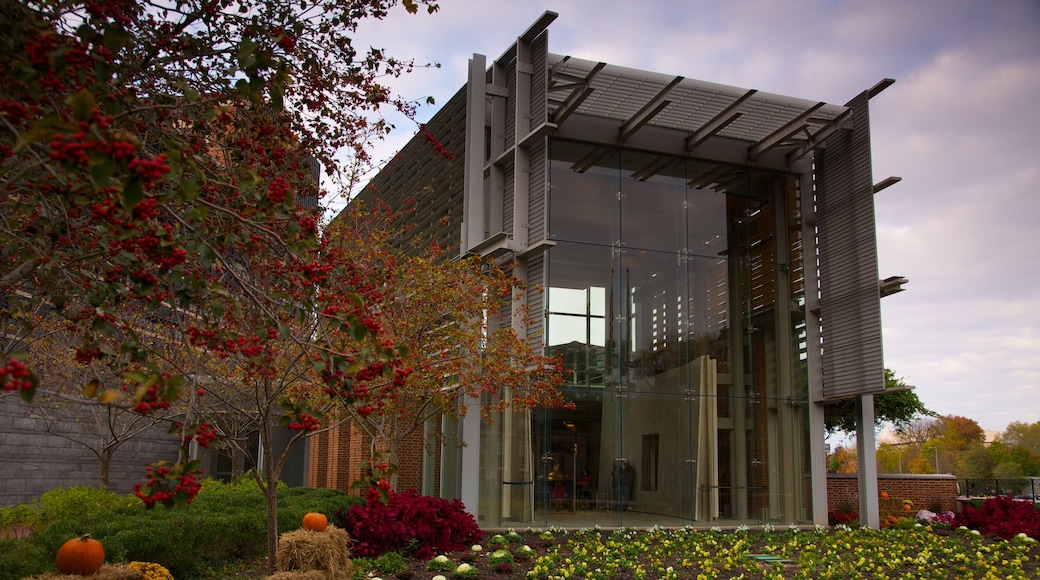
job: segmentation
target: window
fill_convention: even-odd
[[[657,491],[659,448],[660,435],[656,433],[643,435],[642,440],[642,457],[641,459],[642,473],[640,478],[642,491]]]

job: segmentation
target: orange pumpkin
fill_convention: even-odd
[[[303,520],[302,519],[303,528],[319,532],[325,531],[328,523],[327,517],[324,514],[311,512],[304,515]]]
[[[55,561],[57,569],[64,574],[90,575],[95,573],[104,565],[105,557],[102,544],[98,541],[93,539],[88,534],[78,538],[72,539],[64,543],[58,550]]]
[[[882,498],[886,498],[886,500],[889,496],[888,492],[884,491],[881,491],[880,493],[880,497]]]

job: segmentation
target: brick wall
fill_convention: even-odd
[[[935,474],[917,475],[878,474],[878,491],[888,493],[888,501],[880,501],[881,512],[897,512],[901,510],[902,500],[909,499],[913,502],[913,513],[920,509],[934,510],[937,506],[942,511],[957,511],[957,479],[952,475]],[[827,481],[828,513],[838,509],[858,511],[859,501],[857,474],[828,474]]]
[[[371,447],[371,438],[367,436],[354,423],[345,423],[328,431],[312,436],[310,445],[307,480],[307,486],[345,490],[349,490],[349,486],[360,479],[362,462],[368,458]],[[423,441],[421,431],[416,431],[401,442],[398,452],[398,490],[422,488]]]

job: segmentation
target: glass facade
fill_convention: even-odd
[[[539,526],[622,526],[748,523],[802,523],[812,521],[808,447],[808,401],[804,348],[804,306],[797,175],[551,138],[549,158],[548,231],[553,243],[545,267],[545,344],[548,354],[560,355],[568,372],[564,391],[576,410],[541,409],[511,416],[483,430],[482,473],[481,524],[506,526],[526,521]]]

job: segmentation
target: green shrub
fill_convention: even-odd
[[[66,540],[88,533],[103,543],[108,562],[146,561],[159,563],[168,569],[178,580],[195,578],[235,560],[253,558],[266,552],[266,502],[253,478],[244,478],[241,484],[226,484],[207,479],[195,501],[186,508],[156,508],[148,511],[133,495],[120,496],[85,487],[47,492],[40,501],[28,505],[18,517],[39,516],[32,535],[2,551],[5,569],[16,566],[6,562],[39,562],[39,554],[53,555]],[[358,504],[361,500],[342,491],[308,488],[290,488],[279,486],[279,532],[299,529],[304,514],[309,511],[331,514]],[[53,570],[53,557],[47,556],[30,571],[37,574],[41,565],[47,570]],[[31,575],[11,572],[13,579]]]
[[[9,529],[15,526],[19,526],[30,529],[38,527],[40,522],[40,511],[38,503],[33,503],[7,507],[0,507],[0,531]]]
[[[354,506],[363,504],[364,500],[358,496],[350,495],[339,490],[316,488],[288,488],[279,492],[279,508],[278,512],[279,534],[301,528],[303,516],[309,512],[321,513],[327,516],[331,516],[341,510],[346,511]]]
[[[370,572],[375,570],[375,559],[367,557],[352,557],[351,559],[354,567],[353,570],[353,580],[367,580]]]
[[[376,558],[373,564],[374,569],[385,575],[394,575],[408,569],[409,565],[405,558],[400,554],[396,552],[387,552]]]
[[[85,523],[101,521],[109,518],[113,512],[139,506],[141,502],[131,495],[122,495],[87,486],[76,486],[66,489],[55,489],[42,494],[39,501],[41,523],[46,524],[73,518]]]
[[[32,543],[26,538],[0,538],[0,580],[15,580],[39,574],[51,569],[53,564],[53,557],[40,547]]]

